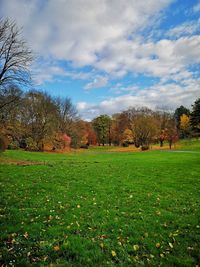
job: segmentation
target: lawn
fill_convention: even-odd
[[[7,151],[0,157],[1,217],[1,265],[6,266],[75,266],[140,266],[144,265],[155,266],[200,266],[200,155],[199,151],[185,152],[153,151],[149,152],[129,153],[112,152],[95,149],[79,153],[64,154],[15,151]]]

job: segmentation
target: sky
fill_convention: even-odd
[[[182,105],[191,108],[191,105],[200,95],[200,0],[194,0],[79,0],[0,0],[0,17],[8,17],[16,22],[18,26],[22,28],[23,37],[34,53],[35,59],[31,67],[35,89],[45,91],[54,96],[69,97],[77,108],[82,119],[90,120],[101,114],[106,114],[110,115],[134,107],[146,106],[153,109],[160,108],[174,109]]]

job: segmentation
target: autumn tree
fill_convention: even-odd
[[[110,134],[111,120],[109,116],[107,115],[100,115],[99,117],[95,118],[92,122],[92,124],[97,136],[97,139],[100,146],[101,143],[104,147],[105,143],[106,143],[110,141]]]
[[[181,116],[184,114],[188,116],[190,115],[190,110],[185,107],[182,105],[176,109],[174,113],[174,117],[176,124],[176,125],[180,138],[184,137],[184,133],[181,130],[180,124],[181,122]]]
[[[180,118],[180,128],[181,134],[184,138],[189,137],[191,129],[190,121],[190,117],[188,115],[184,114],[182,114]]]
[[[20,123],[19,121],[19,117],[23,96],[23,94],[21,90],[15,86],[11,86],[9,87],[3,88],[0,92],[0,126],[1,124],[0,130],[0,134],[5,137],[4,138],[14,142],[16,142],[16,146],[19,147],[20,143],[21,137],[23,134],[24,129],[22,128]]]
[[[167,140],[169,144],[169,148],[171,149],[172,148],[172,144],[175,144],[178,139],[178,134],[177,130],[176,123],[172,114],[171,113],[171,118],[169,113],[169,117],[166,125],[165,132],[166,140]]]
[[[142,108],[138,109],[132,109],[131,127],[134,137],[134,142],[136,147],[142,146],[140,147],[143,149],[148,149],[150,144],[153,142],[157,135],[158,128],[157,125],[157,120],[154,118],[153,113],[150,109],[146,108]]]
[[[91,122],[84,121],[80,121],[82,122],[82,128],[81,126],[82,134],[81,142],[83,145],[87,145],[87,146],[91,145],[95,145],[97,141],[96,133],[95,132],[92,126]]]
[[[119,145],[121,141],[121,136],[120,119],[120,114],[113,114],[111,119],[110,132],[110,139],[111,143],[115,145]]]
[[[121,113],[117,113],[112,115],[111,122],[110,134],[111,142],[115,145],[123,145],[124,139],[124,133],[126,130],[130,130],[131,132],[131,113],[130,109],[125,111],[124,111]]]
[[[154,117],[156,118],[157,122],[158,132],[158,136],[157,141],[159,141],[161,148],[163,145],[164,141],[167,141],[171,148],[172,142],[173,144],[176,140],[178,132],[177,131],[176,121],[175,117],[172,112],[169,111],[169,109],[162,108],[154,112]]]
[[[123,133],[122,138],[123,146],[127,146],[132,143],[134,142],[134,138],[133,131],[129,130],[131,129],[126,128]]]
[[[26,126],[26,138],[29,138],[28,141],[33,143],[30,145],[37,150],[43,151],[45,142],[50,142],[54,132],[57,131],[58,127],[59,114],[57,106],[55,102],[47,93],[43,93],[38,91],[32,90],[26,94],[21,112],[21,124]],[[30,140],[31,137],[31,142]]]
[[[91,145],[96,145],[97,141],[97,137],[95,132],[93,128],[91,123],[89,122],[87,125],[88,140],[88,144]]]

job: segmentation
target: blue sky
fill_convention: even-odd
[[[31,67],[33,75],[34,88],[49,92],[52,96],[70,97],[77,108],[81,117],[88,120],[105,113],[111,115],[131,107],[147,106],[151,108],[166,107],[173,109],[183,104],[188,107],[200,96],[200,77],[199,73],[200,59],[200,0],[181,0],[177,1],[169,0],[125,0],[44,0],[0,0],[0,17],[8,17],[15,20],[19,26],[23,28],[23,35],[32,49],[37,58]]]

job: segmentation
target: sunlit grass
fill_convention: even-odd
[[[1,194],[1,246],[2,256],[1,261],[3,265],[27,266],[33,264],[37,266],[55,265],[62,266],[139,266],[144,264],[151,266],[194,266],[199,264],[200,222],[200,157],[198,153],[170,153],[163,151],[154,151],[146,153],[100,153],[92,152],[64,154],[48,153],[38,153],[19,151],[7,151],[2,157],[3,162],[0,166]]]

